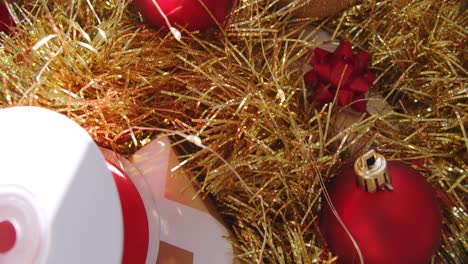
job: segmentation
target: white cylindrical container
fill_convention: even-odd
[[[145,183],[134,173],[130,174],[105,159],[100,150],[85,130],[65,116],[46,109],[34,107],[14,107],[0,110],[0,224],[0,263],[5,264],[31,263],[38,264],[75,264],[90,263],[126,264],[133,260],[125,260],[125,256],[141,256],[139,263],[155,264],[159,242],[159,222],[154,201],[145,188]],[[147,232],[146,236],[128,236],[136,230]],[[146,251],[137,245],[146,245]],[[138,226],[133,223],[147,223]]]

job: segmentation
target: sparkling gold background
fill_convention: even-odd
[[[333,262],[334,257],[326,248],[317,225],[323,183],[338,172],[342,166],[371,147],[390,159],[399,159],[418,164],[421,171],[438,193],[444,213],[443,245],[434,257],[434,263],[462,263],[467,257],[466,177],[468,168],[467,104],[466,8],[462,0],[361,1],[349,9],[326,18],[294,17],[293,12],[300,4],[279,9],[277,1],[238,1],[223,28],[201,33],[182,31],[182,41],[175,40],[171,34],[143,25],[138,14],[125,0],[94,0],[12,1],[9,6],[15,13],[18,27],[11,36],[1,35],[0,106],[31,105],[42,106],[67,115],[86,129],[100,145],[126,155],[132,154],[161,132],[173,136],[185,167],[202,194],[212,198],[224,220],[234,234],[234,244],[240,254],[236,257],[249,263],[298,263]],[[330,122],[341,110],[332,105],[325,109],[318,109],[304,100],[307,91],[302,80],[303,69],[315,43],[310,37],[318,28],[330,32],[334,42],[349,39],[354,46],[373,53],[371,67],[379,80],[372,89],[391,105],[394,111],[356,122],[346,130],[335,131]],[[15,124],[1,124],[3,130]]]

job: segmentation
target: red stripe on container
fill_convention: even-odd
[[[123,249],[122,264],[141,264],[145,263],[148,254],[149,234],[149,230],[147,214],[144,205],[143,201],[136,187],[129,177],[120,169],[109,161],[107,161],[108,167],[112,174],[117,187],[121,203],[123,216],[124,232],[124,244]]]

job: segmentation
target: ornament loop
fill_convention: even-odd
[[[357,159],[354,165],[354,170],[356,174],[356,178],[357,184],[367,192],[373,193],[380,189],[386,189],[393,190],[393,187],[391,185],[391,177],[388,171],[386,159],[382,155],[377,153],[373,150],[371,150],[366,153]]]

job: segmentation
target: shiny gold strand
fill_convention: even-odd
[[[467,17],[462,8],[463,1],[402,0],[398,1],[366,1],[344,13],[326,20],[292,18],[292,7],[275,12],[275,1],[239,1],[223,32],[182,33],[182,41],[177,41],[170,35],[141,25],[138,14],[124,0],[18,1],[13,7],[25,20],[12,37],[2,36],[0,107],[19,105],[40,105],[68,115],[89,131],[98,143],[124,154],[131,154],[156,136],[155,130],[166,129],[200,137],[205,148],[201,148],[184,139],[174,137],[186,170],[190,172],[202,195],[210,195],[233,234],[233,242],[239,253],[238,258],[248,263],[331,263],[336,258],[326,249],[317,225],[322,184],[370,145],[388,157],[409,160],[423,160],[432,173],[422,172],[443,196],[444,214],[444,242],[435,259],[435,263],[461,263],[466,256],[466,212],[467,138],[465,129],[467,121],[466,59],[463,55]],[[348,38],[357,46],[373,53],[373,69],[379,76],[377,88],[398,111],[360,121],[337,135],[329,126],[337,108],[317,110],[303,99],[307,93],[302,80],[302,68],[314,43],[303,39],[305,28],[321,28],[329,30],[338,40]]]
[[[172,47],[173,40],[137,24],[127,16],[126,1],[96,1],[92,7],[85,1],[38,1],[36,6],[33,1],[26,1],[21,11],[13,7],[25,22],[18,27],[17,33],[3,40],[1,69],[3,86],[0,92],[1,106],[22,105],[40,105],[66,114],[88,130],[98,143],[104,146],[114,148],[122,153],[129,154],[142,145],[151,134],[134,131],[119,137],[122,132],[134,126],[146,126],[163,125],[164,112],[178,114],[172,99],[161,94],[160,86],[171,86],[171,74],[177,65],[176,52],[177,47]]]

